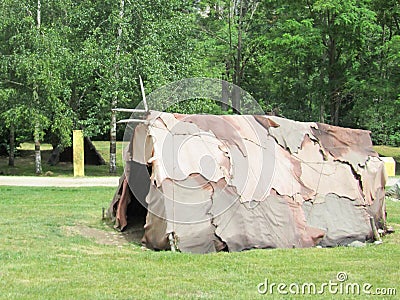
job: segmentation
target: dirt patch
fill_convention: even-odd
[[[67,226],[63,229],[70,235],[80,235],[87,238],[92,239],[99,244],[120,246],[125,245],[129,243],[133,243],[140,244],[143,236],[144,231],[142,226],[133,226],[129,228],[123,232],[102,230],[100,229],[89,227],[85,225],[77,225],[73,226]]]

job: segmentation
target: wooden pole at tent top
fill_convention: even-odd
[[[142,79],[140,75],[139,76],[140,85],[141,89],[142,97],[144,105],[144,108],[147,113],[149,110],[146,99],[144,87]]]

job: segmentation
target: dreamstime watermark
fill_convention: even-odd
[[[257,285],[257,292],[260,294],[299,295],[321,295],[325,294],[338,295],[386,295],[391,296],[396,295],[396,288],[390,287],[378,288],[374,288],[373,285],[367,282],[363,283],[352,282],[348,280],[348,274],[345,272],[338,272],[336,276],[336,280],[330,280],[327,282],[317,284],[312,282],[299,283],[295,282],[289,284],[281,282],[271,282],[267,279]]]

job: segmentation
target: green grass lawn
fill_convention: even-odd
[[[326,249],[284,249],[254,250],[237,253],[221,253],[200,255],[166,252],[143,251],[137,243],[126,243],[119,245],[107,245],[99,243],[94,239],[70,232],[68,228],[75,226],[84,226],[115,235],[114,230],[101,218],[103,206],[107,208],[115,188],[54,188],[0,187],[0,299],[252,299],[281,298],[275,289],[275,295],[259,295],[256,286],[267,279],[275,283],[312,283],[319,285],[335,279],[338,272],[347,272],[349,283],[370,283],[374,288],[396,288],[400,294],[400,202],[388,202],[388,222],[397,230],[394,234],[384,237],[384,243],[378,246],[370,245],[363,248],[342,247]],[[333,295],[327,293],[313,297],[331,299]],[[335,295],[339,299],[350,299],[350,295]],[[292,299],[299,296],[289,295]]]
[[[24,143],[17,149],[18,153],[15,159],[15,167],[8,167],[8,157],[4,156],[0,156],[0,175],[7,175],[33,176],[35,168],[34,165],[34,143]],[[54,166],[49,165],[47,162],[51,154],[52,146],[48,144],[42,144],[41,147],[43,176],[73,176],[73,167],[72,163],[61,162]],[[97,166],[91,165],[85,165],[85,176],[110,176],[109,169],[109,149],[110,145],[108,141],[92,141],[98,151],[106,161],[106,165]],[[117,142],[117,176],[121,175],[123,171],[122,156],[122,142]]]

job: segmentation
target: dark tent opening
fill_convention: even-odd
[[[89,137],[84,137],[84,165],[104,165],[106,164],[104,159],[98,151],[92,142]],[[58,145],[52,152],[49,158],[48,163],[51,165],[56,165],[60,162],[73,162],[73,151],[72,146],[61,149]]]

